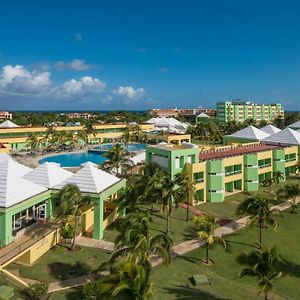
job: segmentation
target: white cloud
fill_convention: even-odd
[[[122,97],[128,100],[133,100],[133,101],[141,99],[144,95],[145,97],[145,92],[144,88],[139,88],[135,89],[131,86],[125,86],[127,87],[121,86],[114,90],[113,89],[113,94],[117,96]]]
[[[55,68],[59,70],[70,70],[81,71],[85,71],[89,70],[94,66],[91,64],[87,64],[85,60],[79,59],[75,59],[69,62],[59,61],[54,64]]]
[[[56,98],[64,98],[64,99],[68,98],[76,100],[77,99],[88,100],[98,96],[106,89],[106,84],[102,81],[97,78],[93,78],[89,76],[84,76],[77,80],[73,78],[73,79],[67,81],[57,88],[55,95],[56,95]]]
[[[7,65],[2,68],[2,72],[0,72],[0,94],[5,95],[12,95],[41,94],[47,90],[51,86],[50,73],[48,72],[40,72],[34,71],[30,72],[22,66],[20,65],[11,66],[13,65]]]

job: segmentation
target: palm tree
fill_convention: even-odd
[[[58,211],[58,220],[62,220],[65,224],[71,216],[73,224],[73,238],[72,242],[71,249],[73,249],[75,245],[75,239],[78,232],[78,227],[81,223],[82,225],[83,208],[90,204],[91,200],[90,197],[83,196],[79,189],[77,185],[69,184],[66,184],[59,194],[60,203]]]
[[[279,194],[281,198],[287,199],[291,199],[293,204],[292,207],[292,213],[294,213],[297,205],[297,197],[300,196],[300,189],[298,184],[286,184],[283,188],[279,190],[278,194]]]
[[[198,237],[204,240],[206,245],[206,254],[205,263],[208,264],[209,262],[209,246],[216,242],[220,243],[225,249],[226,247],[226,243],[223,237],[214,235],[215,227],[216,229],[218,220],[214,216],[208,215],[204,215],[206,216],[194,217],[193,221],[194,225],[194,229]]]
[[[31,133],[33,134],[30,134],[26,140],[28,147],[32,150],[36,151],[39,146],[39,142],[38,135],[35,133]]]
[[[158,164],[154,162],[147,162],[144,166],[141,173],[138,176],[137,181],[135,185],[139,192],[139,200],[147,203],[151,203],[152,207],[151,206],[151,211],[155,210],[154,209],[154,204],[158,202],[160,189],[163,179],[166,175]]]
[[[271,179],[272,179],[272,183],[275,183],[277,185],[283,180],[285,179],[284,173],[280,171],[277,171],[273,172],[273,175]]]
[[[111,265],[106,265],[101,269],[108,271],[110,275],[104,277],[100,281],[86,285],[83,290],[83,294],[86,295],[85,299],[115,299],[146,300],[153,297],[155,290],[154,284],[150,282],[150,269],[142,264],[136,264],[132,260],[124,260],[118,261]]]
[[[274,217],[274,212],[270,209],[269,204],[269,200],[263,196],[259,194],[255,196],[247,199],[238,205],[235,213],[239,216],[248,215],[250,219],[250,225],[258,225],[259,229],[259,244],[261,248],[262,242],[262,231],[266,224],[272,226],[275,230],[278,225]]]
[[[127,256],[138,264],[143,264],[151,267],[150,256],[155,255],[163,260],[166,264],[170,263],[171,257],[170,253],[172,242],[170,238],[165,234],[159,234],[152,237],[150,230],[151,217],[148,211],[141,211],[128,214],[123,218],[119,218],[115,225],[118,232],[118,235],[115,240],[115,244],[116,250],[113,254],[111,259],[112,261],[116,258]]]
[[[190,220],[189,219],[189,202],[191,197],[193,197],[195,190],[194,183],[190,177],[190,175],[185,171],[187,170],[181,170],[183,171],[175,175],[175,181],[178,186],[180,195],[180,198],[185,202],[187,206],[186,212],[186,221]]]
[[[89,122],[85,124],[84,129],[85,134],[87,138],[88,144],[91,140],[90,138],[91,136],[95,137],[97,133],[97,132],[92,123],[90,122]]]
[[[113,145],[112,149],[108,150],[107,152],[102,155],[108,159],[108,160],[102,164],[102,168],[107,171],[115,173],[118,177],[120,168],[125,167],[129,167],[133,166],[133,163],[131,159],[129,159],[128,154],[119,143],[115,145]]]
[[[169,234],[170,220],[170,216],[174,206],[176,210],[177,209],[180,195],[178,188],[177,188],[175,180],[173,180],[167,175],[165,175],[161,183],[160,190],[159,188],[160,202],[161,202],[163,211],[166,212],[166,234]]]
[[[126,148],[128,144],[128,143],[132,141],[132,139],[131,130],[129,126],[126,126],[126,127],[122,135],[122,141],[124,144]]]
[[[240,272],[240,277],[246,277],[244,276],[253,277],[257,278],[258,284],[259,294],[264,293],[264,300],[269,300],[268,296],[273,287],[273,282],[283,276],[282,272],[278,271],[277,266],[279,260],[275,249],[277,248],[273,247],[269,250],[263,246],[261,249],[257,249],[247,254],[243,253],[238,257],[238,261],[242,264],[247,266]]]

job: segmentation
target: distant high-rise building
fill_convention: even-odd
[[[249,119],[252,119],[258,122],[264,120],[268,122],[272,121],[278,117],[284,117],[284,111],[282,106],[280,103],[268,104],[256,104],[251,102],[241,101],[226,101],[222,102],[217,102],[217,120],[222,123],[232,122],[241,123]]]

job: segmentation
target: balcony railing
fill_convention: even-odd
[[[236,170],[234,171],[227,172],[226,171],[225,176],[230,176],[242,173],[242,170]]]
[[[198,183],[200,183],[204,182],[204,178],[197,178],[194,180]]]
[[[271,165],[271,163],[266,163],[268,164],[259,165],[259,167],[260,169],[270,167]]]
[[[296,158],[294,157],[292,158],[288,158],[284,161],[287,162],[296,161]]]

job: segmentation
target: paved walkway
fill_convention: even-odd
[[[80,236],[75,239],[77,245],[86,247],[103,249],[104,250],[111,252],[115,251],[114,250],[114,243],[103,240],[96,240],[88,237],[82,236]]]

